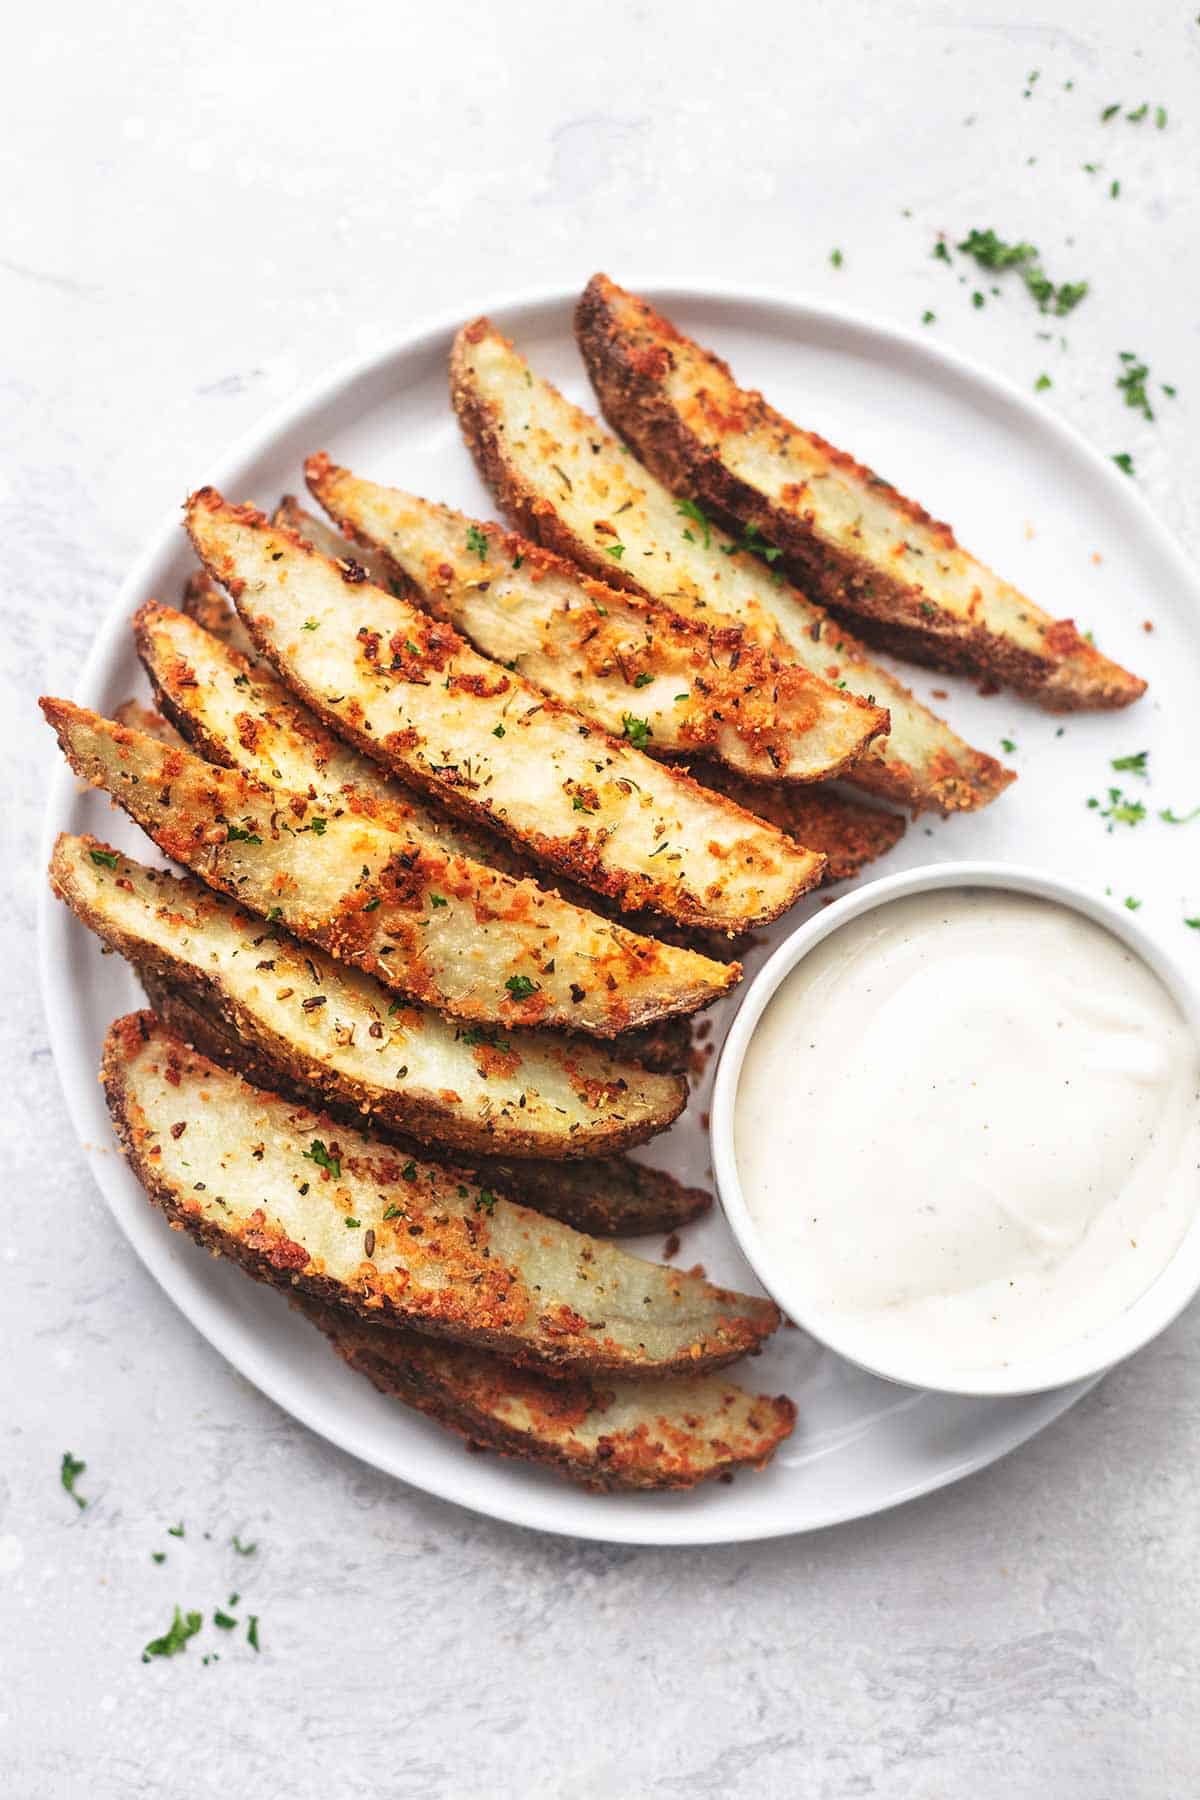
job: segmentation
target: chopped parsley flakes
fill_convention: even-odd
[[[171,1657],[183,1651],[189,1639],[198,1633],[202,1624],[202,1614],[190,1610],[185,1616],[176,1604],[172,1624],[165,1633],[147,1643],[142,1653],[142,1662],[148,1662],[155,1657]]]
[[[324,1170],[334,1179],[340,1179],[341,1175],[340,1159],[328,1149],[322,1140],[314,1138],[309,1149],[303,1152],[303,1156]]]
[[[485,562],[488,558],[489,548],[486,535],[478,525],[473,524],[468,527],[466,539],[466,547],[468,551],[476,554],[481,562]]]
[[[1176,813],[1169,807],[1160,811],[1158,816],[1163,821],[1173,825],[1185,825],[1200,816],[1200,806],[1197,806],[1187,813],[1181,815]]]
[[[523,975],[514,975],[506,979],[505,986],[512,999],[516,1001],[521,1001],[529,998],[538,991],[538,984],[528,977]]]
[[[700,528],[704,548],[709,549],[711,541],[711,529],[709,519],[695,501],[688,499],[678,501],[675,509],[677,514],[690,520]],[[696,542],[695,534],[689,529],[685,528],[682,535],[688,542]]]
[[[982,231],[974,228],[957,246],[960,252],[971,256],[982,267],[996,272],[1015,268],[1041,312],[1064,316],[1073,310],[1088,293],[1087,282],[1054,284],[1042,268],[1036,246],[1027,241],[1008,243],[998,237],[992,228]]]
[[[1130,453],[1126,452],[1112,454],[1111,459],[1126,475],[1131,477],[1135,474],[1133,458]]]
[[[89,851],[90,858],[95,865],[105,867],[114,870],[118,867],[118,857],[115,852],[93,849]]]
[[[230,824],[227,828],[227,841],[232,842],[242,841],[254,845],[261,845],[263,841],[261,835]]]
[[[622,717],[623,736],[636,748],[645,749],[652,735],[651,729],[647,720],[625,713]]]
[[[1146,778],[1148,771],[1148,761],[1149,751],[1145,750],[1112,759],[1110,765],[1114,771],[1132,773]]]
[[[611,558],[616,561],[620,561],[624,555],[626,547],[621,542],[617,542],[605,547],[605,553]]]
[[[78,1493],[75,1486],[78,1477],[86,1471],[86,1462],[75,1458],[71,1451],[63,1452],[60,1468],[60,1481],[63,1488],[75,1502],[79,1509],[85,1509],[88,1504],[87,1499]]]
[[[1130,800],[1118,787],[1110,787],[1107,791],[1109,805],[1103,808],[1099,799],[1092,797],[1087,800],[1087,808],[1098,811],[1101,817],[1109,820],[1108,831],[1112,831],[1114,825],[1119,823],[1134,826],[1146,818],[1146,808],[1140,800]]]

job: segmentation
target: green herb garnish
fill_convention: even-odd
[[[1179,816],[1170,808],[1162,809],[1159,813],[1159,818],[1165,822],[1174,825],[1184,825],[1190,822],[1200,815],[1200,806],[1197,806],[1187,813]]]
[[[647,686],[652,682],[653,678],[652,674],[646,670],[638,673],[634,680],[632,685],[638,690]]]
[[[258,1633],[258,1615],[250,1615],[248,1622],[247,1641],[256,1652],[260,1652],[260,1645]]]
[[[1029,292],[1042,312],[1065,316],[1084,298],[1088,290],[1087,282],[1065,283],[1055,286],[1041,266],[1037,247],[1026,241],[1006,243],[990,228],[984,231],[973,229],[957,247],[961,252],[971,255],[981,267],[993,270],[1017,269]]]
[[[155,1657],[171,1657],[183,1651],[189,1639],[198,1633],[202,1624],[202,1614],[190,1610],[185,1616],[176,1604],[172,1623],[167,1632],[146,1644],[141,1657],[144,1663]]]
[[[443,908],[448,906],[448,900],[444,897],[440,895],[431,893],[429,896],[430,903],[433,908]]]
[[[249,831],[235,825],[228,825],[227,830],[227,841],[234,842],[242,841],[254,845],[261,845],[263,841],[261,836],[255,832]]]
[[[63,1453],[60,1468],[60,1481],[63,1488],[75,1502],[79,1509],[85,1509],[88,1504],[88,1500],[76,1491],[75,1484],[79,1476],[85,1472],[87,1466],[85,1462],[74,1457],[72,1453],[68,1451]]]
[[[1154,415],[1146,388],[1146,382],[1150,373],[1148,366],[1139,360],[1133,352],[1118,352],[1119,359],[1125,366],[1117,377],[1115,386],[1123,393],[1126,406],[1140,412],[1147,421],[1153,422]]]
[[[235,1534],[230,1541],[237,1555],[247,1556],[256,1552],[258,1543],[254,1542],[245,1544],[241,1542],[239,1537]]]
[[[689,519],[701,529],[704,548],[709,549],[711,541],[711,527],[707,516],[694,500],[684,499],[677,502],[675,510],[677,514]],[[692,531],[685,529],[683,535],[685,539],[692,542],[696,541]]]
[[[620,561],[625,553],[625,546],[621,543],[617,542],[605,547],[605,553],[616,561]]]
[[[843,254],[840,249],[835,248],[831,251],[830,258],[830,263],[836,269],[843,267]]]
[[[636,748],[645,749],[652,735],[648,721],[627,713],[622,715],[623,736]]]
[[[1015,741],[1007,737],[1002,737],[1000,741],[1002,750],[1007,754],[1012,754],[1016,752],[1017,748]]]
[[[498,723],[493,729],[492,734],[496,739],[503,739],[507,733],[502,723]]]
[[[322,1140],[314,1138],[309,1149],[303,1152],[303,1157],[324,1170],[334,1179],[340,1179],[341,1175],[340,1158],[329,1151]]]
[[[489,549],[488,540],[485,533],[476,525],[472,524],[468,529],[466,539],[466,547],[468,551],[476,553],[482,563],[488,559]]]
[[[475,1203],[475,1211],[484,1210],[489,1216],[493,1215],[498,1196],[487,1188],[480,1188]]]
[[[1142,751],[1111,759],[1111,766],[1114,771],[1132,773],[1146,778],[1148,772],[1147,766],[1149,750]]]
[[[1130,453],[1126,452],[1112,454],[1111,459],[1126,475],[1133,477],[1135,472],[1133,459]]]
[[[118,866],[118,855],[113,852],[93,849],[89,851],[90,858],[95,865],[105,867],[114,871]]]
[[[521,1001],[529,998],[538,991],[538,984],[528,977],[523,975],[514,975],[506,979],[505,986],[512,999],[516,1001]]]

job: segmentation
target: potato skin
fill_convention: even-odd
[[[886,495],[901,533],[905,524],[926,528],[953,553],[960,550],[949,527],[814,432],[803,432],[769,406],[759,393],[737,387],[727,363],[688,340],[650,305],[597,273],[586,286],[576,310],[576,336],[604,414],[658,478],[677,493],[697,499],[730,529],[752,527],[783,553],[783,566],[800,587],[885,649],[935,668],[987,675],[1057,711],[1119,708],[1139,698],[1147,684],[1093,650],[1068,621],[1046,620],[1045,650],[1036,650],[939,606],[935,587],[930,596],[878,559],[819,539],[801,505],[782,504],[735,474],[719,447],[724,436],[752,433],[785,450],[789,437],[805,439],[832,466],[861,486]],[[662,382],[678,356],[712,389],[700,390],[713,426],[712,443],[693,432]]]
[[[643,482],[662,486],[631,460],[595,419],[567,402],[547,381],[539,380],[488,319],[480,318],[459,330],[450,357],[451,396],[466,443],[500,508],[521,532],[609,584],[648,598],[663,597],[664,584],[650,576],[646,555],[660,556],[667,546],[661,522],[649,525],[638,546],[644,554],[613,565],[582,527],[580,517],[556,501],[540,471],[532,475],[508,441],[518,402],[511,395],[497,399],[497,387],[480,374],[479,364],[500,345],[514,381],[521,372],[546,401],[559,431],[585,440],[612,493],[635,503]],[[1015,778],[997,760],[971,747],[921,704],[899,680],[871,660],[849,632],[796,590],[789,590],[795,616],[788,631],[773,616],[768,573],[756,620],[748,621],[758,642],[810,668],[827,625],[841,637],[839,660],[855,668],[859,692],[865,685],[890,711],[890,732],[879,754],[865,753],[846,774],[851,785],[909,809],[950,814],[990,805]],[[689,602],[686,590],[667,603],[686,608],[700,598],[707,609],[713,586],[703,560],[689,578],[696,591]],[[733,540],[718,547],[716,561],[734,552],[731,569],[746,561]],[[670,496],[664,485],[658,498],[647,496],[653,507]]]
[[[336,1195],[310,1194],[308,1176],[297,1192],[305,1211],[289,1230],[329,1249],[328,1261],[268,1217],[271,1183],[280,1181],[280,1166],[303,1167],[305,1138],[337,1144],[337,1121],[270,1094],[259,1094],[186,1045],[148,1011],[116,1019],[105,1038],[100,1074],[113,1125],[131,1168],[154,1205],[201,1246],[234,1260],[259,1281],[343,1308],[371,1323],[399,1325],[487,1350],[551,1374],[645,1378],[710,1372],[757,1350],[782,1321],[775,1304],[645,1261],[492,1195],[471,1200],[468,1173],[414,1161],[407,1175],[390,1146],[366,1140],[354,1152]],[[337,1196],[360,1206],[373,1227],[397,1216],[416,1228],[388,1224],[394,1242],[410,1246],[383,1268],[372,1259],[376,1247],[330,1251],[329,1229],[342,1218]],[[609,1285],[630,1298],[643,1289],[645,1313],[590,1321],[569,1303],[576,1289],[601,1296]],[[252,1193],[267,1196],[257,1202],[244,1192],[246,1161],[256,1164]],[[195,1123],[184,1162],[173,1144]],[[219,1154],[207,1147],[219,1124],[222,1134]],[[155,1120],[175,1115],[169,1133]]]
[[[636,1426],[603,1430],[619,1390],[611,1384],[549,1378],[464,1346],[436,1343],[410,1332],[367,1326],[338,1312],[294,1297],[293,1304],[328,1340],[338,1355],[384,1394],[397,1399],[464,1437],[470,1446],[541,1465],[593,1492],[685,1490],[745,1467],[761,1469],[795,1424],[796,1406],[784,1396],[746,1395],[721,1383],[674,1378],[673,1393],[643,1407]]]
[[[469,1168],[478,1179],[515,1201],[595,1236],[633,1236],[678,1230],[711,1209],[711,1196],[703,1190],[686,1187],[668,1174],[617,1155],[590,1152],[568,1161],[553,1160],[540,1152],[505,1143],[503,1156],[495,1154],[491,1145],[456,1144],[445,1130],[425,1139],[413,1127],[407,1131],[357,1108],[347,1097],[320,1083],[320,1070],[291,1060],[273,1061],[261,1043],[237,1034],[236,1024],[200,992],[165,978],[160,968],[139,963],[136,969],[153,1011],[174,1034],[212,1060],[253,1085],[326,1110],[339,1121],[358,1131],[366,1128],[408,1153]]]

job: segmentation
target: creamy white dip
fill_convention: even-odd
[[[831,934],[801,961],[773,997],[748,1046],[735,1101],[735,1154],[743,1194],[782,1285],[804,1301],[804,1321],[877,1367],[944,1366],[946,1371],[999,1369],[1076,1344],[1130,1305],[1164,1268],[1192,1219],[1200,1192],[1200,1052],[1188,1023],[1155,973],[1114,935],[1063,905],[1000,890],[966,888],[930,892],[883,904]]]

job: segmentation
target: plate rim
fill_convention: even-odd
[[[121,1176],[133,1180],[122,1162],[101,1163],[87,1139],[81,1095],[70,1080],[64,1051],[71,1024],[69,985],[51,964],[50,941],[57,903],[43,879],[37,905],[38,982],[55,1068],[72,1128],[114,1222],[149,1274],[185,1319],[233,1368],[291,1417],[347,1454],[414,1490],[510,1525],[588,1541],[674,1549],[762,1541],[819,1530],[877,1515],[949,1486],[1001,1460],[1059,1419],[1103,1379],[1103,1374],[1030,1398],[1030,1414],[1004,1428],[976,1452],[902,1485],[884,1501],[795,1523],[785,1517],[740,1526],[735,1504],[712,1513],[675,1516],[675,1529],[663,1532],[670,1515],[646,1506],[644,1525],[607,1516],[600,1496],[594,1524],[531,1518],[517,1486],[512,1500],[472,1500],[454,1480],[397,1472],[332,1418],[317,1417],[303,1386],[270,1364],[251,1367],[220,1316],[207,1317],[181,1299],[173,1281],[167,1241],[154,1232],[133,1235],[118,1210],[113,1191]],[[1200,611],[1200,580],[1182,547],[1143,494],[1072,423],[1038,405],[1014,382],[957,349],[866,311],[764,284],[632,277],[630,286],[666,309],[710,304],[773,311],[803,332],[849,330],[893,355],[899,351],[986,394],[1080,461],[1111,495],[1115,507],[1152,540]],[[481,309],[446,308],[424,314],[411,327],[365,351],[339,360],[318,378],[272,407],[216,461],[210,480],[223,490],[305,415],[334,402],[347,388],[377,376],[399,357],[425,357]],[[180,530],[178,508],[173,508],[151,533],[103,614],[73,687],[90,694],[104,682],[120,649],[122,624],[145,595],[151,571]],[[519,312],[573,309],[580,288],[558,283],[515,289],[492,300],[484,311],[501,321]],[[44,869],[75,785],[70,770],[60,763],[49,784],[39,845]]]

